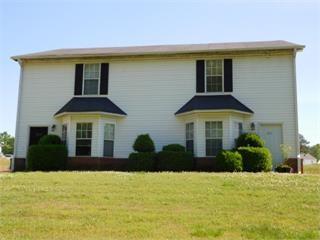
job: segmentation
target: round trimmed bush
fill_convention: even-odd
[[[220,153],[216,156],[216,160],[217,168],[219,171],[234,172],[238,172],[242,171],[243,167],[242,166],[242,157],[239,152],[235,151],[231,151],[223,150],[219,152]]]
[[[179,144],[168,144],[170,145],[163,146],[162,150],[165,151],[181,152],[185,152],[186,151],[185,147]]]
[[[293,170],[292,169],[289,165],[283,164],[278,166],[275,168],[276,173],[277,172],[282,173],[289,173]]]
[[[143,135],[139,135],[136,139],[133,146],[133,149],[138,152],[154,152],[155,150],[154,142],[153,141],[150,137],[149,134],[141,134]]]
[[[236,144],[237,148],[242,147],[264,147],[264,143],[265,144],[263,140],[260,136],[255,133],[244,133],[239,136],[236,142]]]
[[[52,134],[47,134],[49,135],[45,135],[41,137],[38,144],[42,145],[55,144],[61,144],[61,140],[59,136]]]
[[[238,150],[242,157],[243,166],[243,170],[248,172],[252,172],[271,171],[272,167],[272,156],[269,150],[269,149],[261,147],[239,147]]]
[[[129,160],[127,170],[130,171],[152,171],[155,169],[155,165],[156,153],[152,152],[140,152],[138,153],[131,153],[129,156]]]
[[[36,145],[33,145],[29,147],[27,157],[27,169],[30,170],[40,170],[44,171],[55,170],[62,170],[66,168],[67,161],[68,157],[68,154],[66,146],[61,144],[60,145],[56,144],[38,145],[40,144]]]
[[[157,155],[157,170],[164,171],[188,171],[192,170],[193,166],[193,155],[191,152],[163,151],[159,151]]]

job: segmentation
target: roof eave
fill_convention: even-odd
[[[287,50],[294,49],[298,51],[302,51],[305,47],[304,45],[292,45],[294,46],[282,47],[270,47],[248,48],[234,48],[218,49],[210,50],[178,51],[156,52],[142,52],[130,53],[126,53],[92,54],[76,54],[54,55],[41,56],[19,55],[13,56],[10,58],[14,60],[14,61],[25,60],[50,59],[65,59],[72,58],[91,57],[89,58],[98,57],[117,57],[117,56],[121,57],[130,56],[151,55],[182,54],[205,53],[225,52],[240,51],[262,51],[267,50],[265,51],[272,50]]]

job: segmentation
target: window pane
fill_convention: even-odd
[[[222,90],[222,76],[207,76],[207,92],[221,92]]]
[[[109,157],[113,157],[114,142],[109,140],[105,140],[104,143],[104,156]]]
[[[77,140],[76,143],[76,155],[79,156],[90,156],[91,154],[91,140]]]
[[[222,139],[207,139],[206,142],[206,155],[209,156],[216,156],[219,152],[220,151],[222,150]]]
[[[107,140],[114,140],[114,136],[115,126],[114,124],[106,124],[105,126],[104,139]]]
[[[189,140],[193,140],[194,136],[194,124],[192,123],[187,123],[186,126],[186,139]]]
[[[62,126],[62,134],[61,139],[63,144],[66,144],[67,142],[67,126],[68,125],[64,124]],[[78,132],[77,133],[78,135]]]
[[[98,94],[98,80],[85,80],[84,83],[84,94]]]
[[[99,77],[99,64],[85,64],[84,71],[84,79],[98,79]]]
[[[191,152],[194,153],[194,141],[192,140],[187,140],[186,143],[186,150],[187,152]]]

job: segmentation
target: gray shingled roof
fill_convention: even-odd
[[[104,97],[73,97],[70,101],[63,106],[59,111],[55,113],[55,116],[60,115],[64,113],[68,113],[95,112],[93,113],[99,112],[115,114],[120,115],[126,115],[126,113],[122,110],[110,100],[108,98]]]
[[[193,111],[199,110],[203,111],[204,110],[230,110],[243,112],[251,114],[254,113],[253,111],[238,100],[231,95],[214,95],[208,96],[196,95],[185,104],[175,113],[176,115]]]
[[[14,56],[11,58],[15,60],[32,59],[64,58],[84,57],[115,56],[126,56],[143,55],[166,54],[189,53],[215,52],[228,51],[264,50],[293,49],[302,50],[305,46],[281,40],[276,41],[268,41],[246,42],[213,43],[203,44],[166,45],[139,46],[123,47],[94,48],[81,48],[59,49],[23,55]]]

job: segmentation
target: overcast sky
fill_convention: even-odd
[[[320,2],[315,0],[292,1],[204,1],[200,0],[190,1],[179,0],[175,1],[132,1],[64,0],[47,1],[43,0],[20,1],[16,0],[0,0],[0,132],[7,131],[14,136],[15,127],[19,73],[19,65],[10,59],[10,56],[27,53],[59,48],[70,48],[165,44],[222,42],[269,40],[275,40],[282,39],[306,45],[306,49],[297,55],[298,106],[299,110],[299,131],[313,144],[320,142]]]

